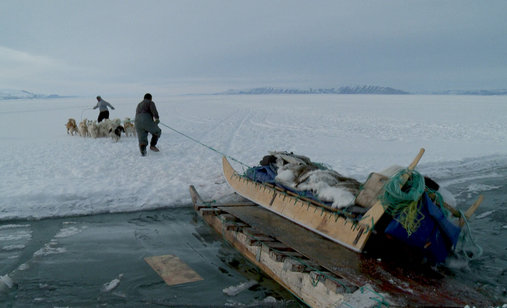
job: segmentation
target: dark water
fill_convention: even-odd
[[[15,285],[0,291],[0,302],[2,307],[87,307],[104,306],[133,307],[214,307],[235,306],[300,307],[298,300],[256,269],[194,214],[193,208],[189,207],[135,213],[102,215],[33,221],[4,222],[0,224],[4,249],[0,253],[0,274],[8,274]],[[201,276],[204,280],[169,287],[144,260],[145,257],[167,255],[176,255]],[[223,294],[223,289],[240,284],[253,279],[259,283],[233,297]],[[104,284],[118,278],[121,273],[120,284],[109,292],[102,290]],[[276,305],[262,304],[268,296],[277,299]]]
[[[451,270],[460,280],[465,281],[489,296],[498,305],[507,303],[507,157],[501,157],[495,156],[452,163],[426,166],[421,170],[433,174],[434,178],[451,192],[456,199],[458,207],[464,211],[475,202],[480,194],[484,195],[484,200],[469,222],[473,241],[477,245],[482,249],[482,255],[479,256],[480,250],[468,239],[467,251],[474,254],[473,259],[469,261],[463,257],[451,258],[449,266]]]
[[[224,241],[194,213],[190,205],[185,207],[142,212],[61,218],[36,221],[0,221],[0,275],[8,275],[10,279],[0,282],[0,307],[226,307],[300,307],[304,306],[297,299],[259,271]],[[474,243],[482,248],[482,256],[476,246],[469,245],[469,251],[473,252],[475,259],[469,261],[462,257],[451,258],[450,270],[453,275],[480,290],[500,306],[507,301],[507,158],[491,157],[482,159],[435,165],[422,165],[420,171],[431,176],[453,193],[459,206],[465,209],[473,203],[480,193],[486,198],[470,222]],[[144,260],[145,257],[167,255],[175,255],[197,272],[204,280],[169,287]],[[222,290],[254,279],[258,283],[234,296],[227,296]],[[103,290],[103,285],[120,277],[120,281],[116,288],[109,291]],[[276,299],[276,304],[267,304],[267,299]]]

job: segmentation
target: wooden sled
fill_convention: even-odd
[[[254,203],[245,202],[220,204],[203,201],[193,186],[190,186],[190,192],[195,210],[202,218],[209,225],[247,259],[278,283],[311,307],[463,307],[471,304],[483,307],[491,306],[491,302],[480,293],[452,277],[446,276],[417,267],[413,269],[407,269],[397,262],[385,262],[378,259],[354,252],[335,242],[321,236]],[[360,305],[356,299],[364,300]]]
[[[385,208],[381,201],[370,197],[372,201],[367,212],[357,221],[352,221],[345,215],[340,215],[337,210],[317,201],[305,198],[291,192],[269,184],[259,183],[249,179],[237,173],[232,167],[227,158],[223,156],[223,173],[230,186],[241,196],[259,205],[314,232],[357,252],[362,252],[376,225],[383,216]],[[402,177],[401,185],[406,182],[422,157],[425,150],[421,149],[407,169],[406,173]],[[483,199],[481,195],[478,201],[464,214],[468,219],[477,208]],[[458,215],[457,211],[447,206],[453,214]]]
[[[360,221],[355,223],[340,215],[333,209],[319,202],[302,198],[296,195],[292,195],[275,187],[255,182],[240,175],[234,170],[227,159],[223,156],[223,169],[224,175],[230,186],[240,195],[282,216],[348,248],[358,252],[362,252],[365,245],[373,230],[375,225],[382,216],[384,212],[384,207],[379,200],[365,213]],[[413,170],[423,155],[425,149],[422,149],[412,163],[408,166],[409,171]],[[407,174],[406,179],[408,179],[409,175]]]

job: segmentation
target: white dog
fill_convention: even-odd
[[[113,119],[112,121],[116,126],[121,125],[121,120],[118,118]]]
[[[88,131],[89,135],[93,138],[97,138],[99,133],[99,129],[97,125],[96,121],[91,121],[88,125]]]
[[[109,132],[111,128],[113,128],[114,125],[112,121],[108,119],[106,119],[104,120],[98,124],[99,132],[98,136],[101,137],[105,137],[109,135]]]
[[[78,129],[80,136],[84,137],[88,137],[87,119],[85,119],[79,123]]]

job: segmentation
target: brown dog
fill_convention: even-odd
[[[134,124],[130,118],[125,118],[124,123],[124,127],[125,135],[127,136],[131,135],[132,136],[136,136],[136,130]]]
[[[78,130],[77,125],[75,119],[71,118],[69,118],[67,123],[66,126],[67,130],[67,134],[71,134],[73,137],[74,133],[78,133]]]

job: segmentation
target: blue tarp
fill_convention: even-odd
[[[385,233],[390,235],[399,240],[421,251],[432,263],[443,263],[451,251],[456,246],[461,229],[449,221],[447,219],[439,207],[435,205],[426,193],[424,193],[418,205],[421,212],[424,218],[421,222],[420,227],[413,233],[409,236],[406,230],[399,222],[394,219],[391,221],[385,230]]]
[[[275,184],[275,178],[277,175],[277,173],[270,164],[266,166],[259,166],[250,168],[246,171],[245,176],[254,181],[262,183],[266,183]]]

